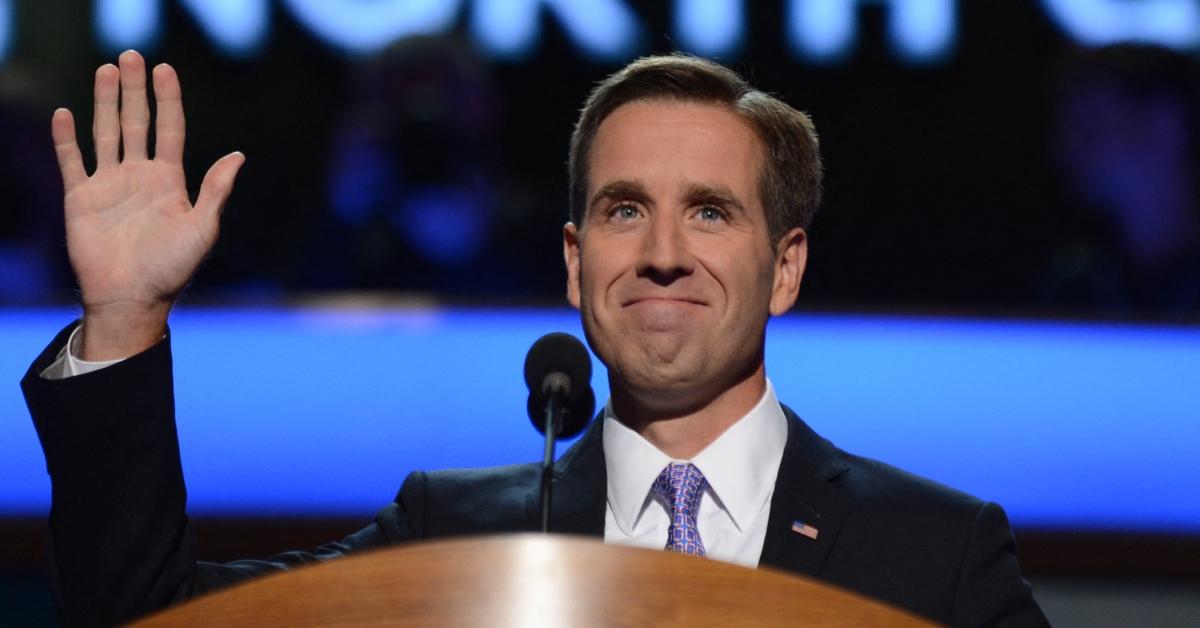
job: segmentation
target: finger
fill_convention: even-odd
[[[52,136],[58,163],[62,175],[65,192],[69,193],[77,185],[83,182],[87,177],[83,164],[80,150],[77,144],[75,126],[72,114],[67,109],[61,108],[55,111],[52,118]]]
[[[130,50],[121,54],[119,58],[121,93],[120,120],[122,141],[125,159],[145,159],[147,152],[147,137],[149,126],[149,113],[146,90],[145,62],[137,52]]]
[[[180,85],[175,71],[168,64],[161,64],[154,68],[152,76],[157,107],[156,114],[156,136],[155,159],[175,164],[181,163],[184,145],[185,131],[185,120],[182,106]]]
[[[119,71],[117,67],[111,64],[106,64],[98,69],[95,76],[93,134],[98,168],[115,165],[118,160],[120,141],[120,126],[118,117]]]
[[[207,172],[201,185],[195,205],[195,209],[205,215],[218,216],[231,192],[237,173],[245,161],[245,156],[239,152],[234,152],[218,160]]]

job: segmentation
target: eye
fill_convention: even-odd
[[[710,205],[706,205],[699,208],[696,215],[702,222],[721,222],[726,221],[726,213],[718,207]]]
[[[609,218],[624,221],[633,220],[640,216],[640,211],[637,206],[626,203],[613,205],[608,212]]]

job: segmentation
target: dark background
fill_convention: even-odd
[[[361,290],[428,293],[446,301],[561,303],[563,276],[559,241],[566,212],[566,146],[577,111],[592,84],[624,63],[591,61],[566,37],[558,20],[544,10],[541,45],[520,60],[496,60],[475,49],[466,26],[470,2],[448,35],[400,43],[377,56],[351,56],[318,40],[278,2],[272,2],[272,29],[261,51],[240,59],[216,50],[181,3],[165,2],[161,40],[146,52],[149,63],[170,62],[182,78],[189,129],[185,166],[193,193],[209,164],[227,151],[241,150],[249,157],[225,214],[220,242],[193,282],[189,298],[199,301],[280,301],[315,292]],[[1044,316],[1190,319],[1196,310],[1144,299],[1098,298],[1095,291],[1061,290],[1064,251],[1107,237],[1102,219],[1066,187],[1051,146],[1059,65],[1075,47],[1038,2],[959,2],[956,47],[944,61],[919,66],[897,56],[887,37],[885,4],[862,3],[858,44],[849,56],[832,65],[806,62],[788,47],[783,31],[785,2],[748,2],[746,34],[738,54],[724,60],[762,88],[811,113],[821,135],[827,168],[826,201],[811,231],[812,254],[801,307],[867,310],[953,310]],[[116,59],[95,40],[90,3],[24,2],[16,6],[17,38],[0,73],[0,127],[4,138],[0,169],[0,274],[0,304],[71,303],[74,289],[63,251],[59,185],[49,140],[49,116],[56,105],[77,113],[85,154],[89,151],[91,71]],[[673,51],[671,3],[640,3],[635,9],[647,34],[642,53]],[[459,213],[421,204],[422,185],[467,192]],[[359,208],[352,221],[337,207],[348,202]],[[412,243],[442,242],[431,253]],[[394,209],[406,201],[417,208],[406,213]],[[1101,246],[1097,255],[1120,255]]]

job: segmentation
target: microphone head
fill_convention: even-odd
[[[591,360],[588,351],[581,341],[569,334],[558,332],[543,335],[534,343],[527,354],[524,366],[524,374],[526,385],[532,394],[546,394],[544,390],[547,378],[557,373],[565,377],[567,388],[565,394],[570,398],[572,389],[582,386],[590,386],[591,370]],[[552,378],[551,386],[556,388],[561,385],[562,379]]]
[[[595,395],[590,383],[577,394],[572,396],[558,426],[557,438],[571,438],[581,433],[593,417],[595,410]]]
[[[570,398],[560,418],[555,437],[564,439],[576,436],[585,429],[595,413],[595,398],[593,390],[589,385],[576,395]],[[527,400],[527,411],[532,424],[539,433],[544,435],[545,429],[544,419],[545,405],[545,397],[537,395],[531,392]]]
[[[555,437],[569,437],[581,432],[590,419],[595,406],[594,394],[590,386],[591,370],[591,359],[587,348],[575,337],[565,333],[555,332],[543,336],[534,343],[528,352],[524,367],[524,377],[530,393],[527,408],[531,420],[538,432],[544,432],[544,414],[548,398],[556,396],[566,404],[559,424]]]

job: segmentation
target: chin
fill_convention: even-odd
[[[706,390],[711,392],[713,385],[705,385],[706,379],[703,372],[696,368],[698,362],[684,359],[679,361],[668,363],[639,364],[630,369],[618,369],[616,373],[621,385],[644,406],[659,409],[672,409],[685,410],[694,405],[703,405]]]
[[[688,338],[682,338],[675,334],[648,334],[638,342],[636,350],[639,355],[635,358],[642,362],[641,370],[648,372],[677,370],[690,364],[696,364],[700,358],[695,355],[696,351],[689,351]]]

